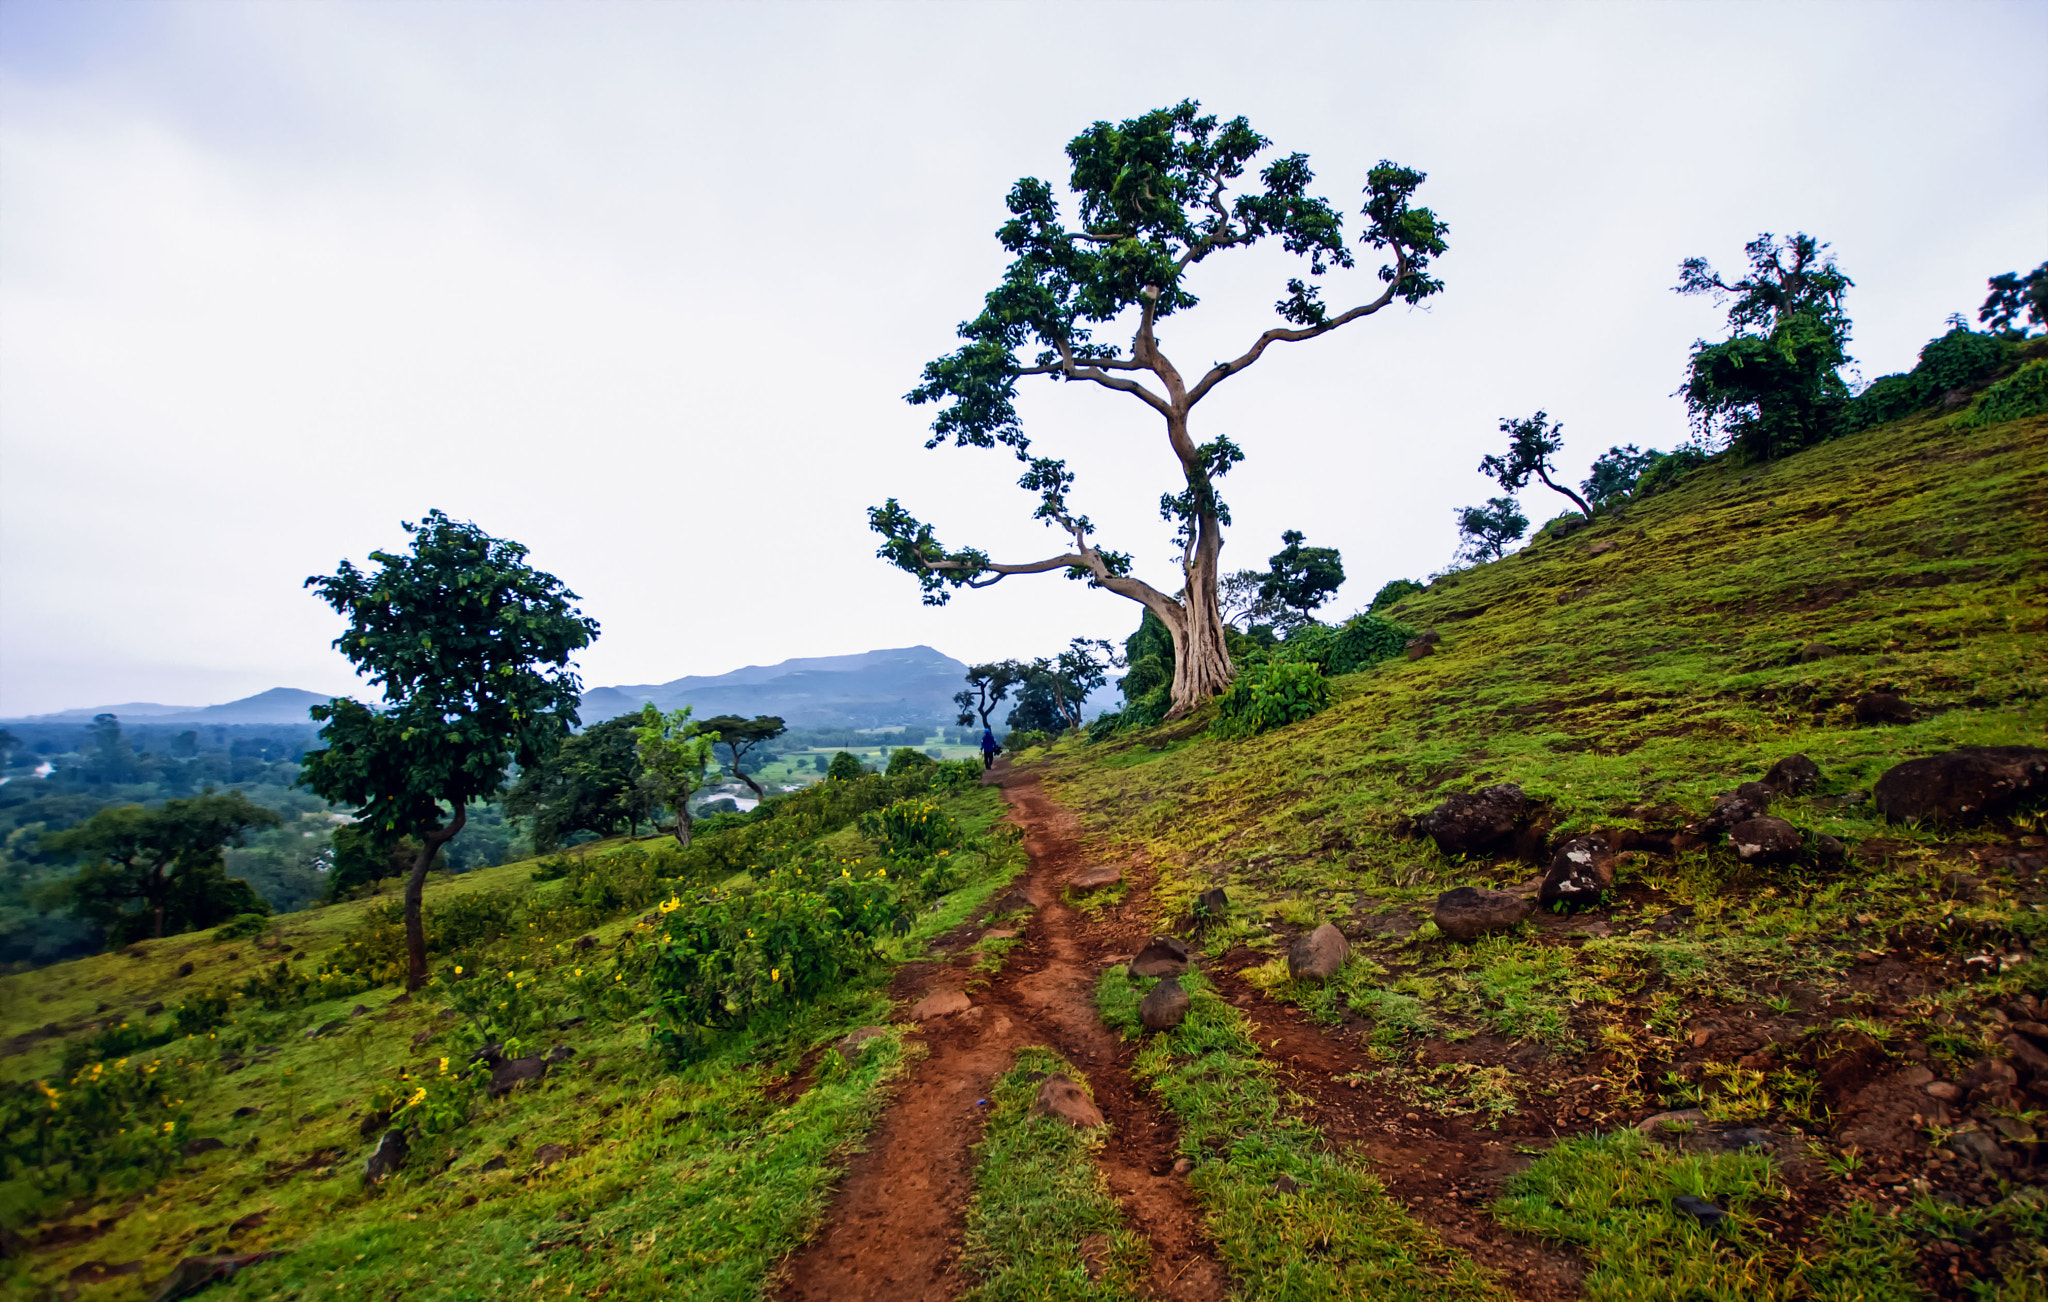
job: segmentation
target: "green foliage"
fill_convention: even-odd
[[[1631,444],[1612,447],[1593,462],[1589,476],[1581,485],[1582,491],[1595,509],[1606,509],[1619,504],[1630,497],[1644,473],[1666,455],[1655,450],[1644,451]]]
[[[2016,272],[1999,274],[1988,279],[1987,286],[1990,291],[1979,311],[1979,321],[1993,332],[2025,337],[2030,330],[2048,326],[2048,261],[2023,276]]]
[[[708,732],[690,721],[691,707],[686,706],[665,716],[648,702],[638,716],[637,747],[641,763],[653,793],[676,814],[676,839],[687,847],[691,836],[689,802],[692,794],[703,787],[717,732]]]
[[[834,755],[827,770],[828,779],[849,782],[854,781],[866,774],[867,770],[857,758],[849,752],[841,750]]]
[[[766,794],[743,767],[750,752],[787,731],[784,720],[774,716],[756,716],[750,719],[727,715],[704,720],[699,726],[699,730],[714,737],[715,743],[726,747],[729,771],[733,777],[747,784],[759,799],[766,799]]]
[[[1014,660],[971,666],[966,673],[967,687],[955,695],[954,700],[959,709],[957,724],[962,727],[979,726],[985,728],[990,727],[990,716],[1012,687],[1024,679],[1024,665]]]
[[[1965,429],[2033,416],[2048,415],[2048,359],[2029,361],[2013,374],[1988,387],[1973,410],[1965,414],[1958,423]]]
[[[973,759],[941,761],[932,769],[931,790],[951,794],[968,790],[980,784],[983,769],[981,763]]]
[[[1506,455],[1489,454],[1482,459],[1478,470],[1495,480],[1509,493],[1520,492],[1532,476],[1554,491],[1570,499],[1585,516],[1592,516],[1592,508],[1571,489],[1552,480],[1552,461],[1562,446],[1562,424],[1550,425],[1546,412],[1538,411],[1531,419],[1503,418],[1499,423],[1499,430],[1510,437]]]
[[[279,826],[280,816],[249,801],[242,792],[233,791],[168,801],[155,809],[130,804],[101,810],[78,827],[43,838],[42,848],[46,853],[89,861],[70,889],[73,913],[103,928],[110,943],[118,945],[147,936],[161,936],[211,927],[243,913],[267,914],[270,908],[245,882],[225,876],[222,849],[253,828]]]
[[[1291,611],[1296,621],[1308,621],[1313,611],[1327,602],[1346,579],[1338,549],[1304,546],[1306,535],[1297,529],[1283,532],[1283,549],[1269,558],[1269,569],[1262,581],[1258,595],[1260,601],[1277,605]]]
[[[1025,750],[1035,747],[1050,746],[1057,738],[1057,733],[1049,730],[1021,728],[1007,732],[1004,741],[1005,749],[1013,753],[1020,753]]]
[[[1666,453],[1657,454],[1655,459],[1636,479],[1631,494],[1632,498],[1640,500],[1671,489],[1681,482],[1685,477],[1706,464],[1709,459],[1708,454],[1698,446],[1687,444]]]
[[[557,752],[537,766],[524,770],[504,800],[506,813],[530,820],[533,846],[539,851],[551,850],[573,831],[588,831],[604,836],[634,829],[640,821],[651,821],[651,784],[647,784],[638,744],[641,715],[622,715],[594,725],[565,739]]]
[[[1940,401],[1950,392],[1974,388],[2004,365],[2010,354],[2010,344],[1995,335],[1975,333],[1960,325],[1922,347],[1918,363],[1910,373],[1882,376],[1846,405],[1839,421],[1841,433],[1854,432],[1908,416]]]
[[[159,1176],[175,1162],[189,1113],[184,1098],[192,1084],[189,1071],[177,1060],[128,1058],[89,1061],[55,1086],[44,1081],[0,1084],[0,1166],[9,1180],[23,1179],[45,1194],[70,1193],[90,1194],[110,1178],[132,1187],[137,1176]]]
[[[332,857],[326,887],[326,898],[330,903],[351,898],[387,878],[404,878],[420,848],[417,838],[403,837],[393,840],[380,838],[375,827],[354,821],[335,828],[331,840]]]
[[[1219,700],[1220,715],[1213,729],[1218,736],[1239,738],[1252,736],[1311,717],[1327,708],[1331,700],[1329,684],[1321,667],[1313,662],[1280,662],[1245,667]]]
[[[1340,625],[1311,624],[1292,632],[1269,659],[1315,664],[1330,676],[1360,672],[1381,662],[1399,656],[1418,633],[1414,629],[1371,612],[1353,616]]]
[[[849,867],[833,877],[826,867],[771,872],[752,889],[699,888],[663,903],[660,935],[655,943],[652,978],[660,1021],[655,1039],[671,1057],[688,1058],[701,1046],[700,1028],[735,1030],[763,1012],[814,1000],[871,961],[876,941],[905,915],[898,890],[883,868],[856,878]]]
[[[1405,579],[1395,579],[1384,584],[1375,595],[1368,609],[1370,613],[1375,613],[1398,602],[1408,595],[1425,590],[1425,585],[1417,581]]]
[[[1509,497],[1494,497],[1481,506],[1468,506],[1456,509],[1454,516],[1461,539],[1459,558],[1474,562],[1498,559],[1505,555],[1508,545],[1525,535],[1529,522],[1516,500]]]
[[[892,752],[886,771],[887,776],[896,777],[912,771],[936,768],[936,762],[920,750],[910,747],[899,747]]]
[[[272,917],[265,911],[238,914],[216,927],[213,934],[216,941],[248,938],[263,934],[272,924]]]
[[[880,810],[863,816],[860,822],[862,830],[891,856],[901,858],[924,858],[957,848],[962,842],[962,831],[942,805],[930,800],[907,799],[895,802]]]

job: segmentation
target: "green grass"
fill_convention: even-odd
[[[1320,1132],[1302,1118],[1278,1085],[1273,1065],[1262,1056],[1243,1015],[1222,1001],[1197,973],[1181,978],[1193,1006],[1179,1029],[1147,1039],[1132,1069],[1180,1122],[1182,1152],[1196,1163],[1189,1181],[1202,1202],[1219,1256],[1246,1296],[1278,1302],[1360,1296],[1390,1302],[1406,1299],[1497,1299],[1507,1297],[1482,1269],[1444,1244],[1394,1200],[1372,1174],[1328,1148]],[[1131,980],[1117,967],[1103,975],[1097,1002],[1106,1023],[1130,1038],[1140,1034],[1136,1005],[1152,982]]]
[[[1081,1131],[1059,1120],[1031,1115],[1037,1089],[1047,1076],[1059,1073],[1085,1085],[1085,1077],[1049,1048],[1029,1047],[1020,1051],[1013,1066],[994,1083],[983,1141],[977,1146],[976,1191],[966,1213],[966,1265],[982,1281],[965,1295],[972,1302],[1089,1302],[1136,1297],[1147,1271],[1147,1241],[1130,1230],[1096,1163],[1107,1131]]]

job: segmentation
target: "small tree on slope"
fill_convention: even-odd
[[[1510,437],[1506,455],[1486,455],[1478,469],[1493,478],[1509,493],[1519,492],[1533,475],[1547,487],[1569,499],[1589,519],[1594,511],[1584,498],[1567,486],[1555,482],[1551,477],[1553,458],[1562,446],[1562,425],[1549,425],[1546,412],[1539,411],[1529,419],[1502,418],[1499,429]]]
[[[870,526],[886,540],[877,554],[919,578],[927,604],[944,604],[954,587],[985,587],[1010,575],[1059,571],[1147,606],[1168,629],[1176,649],[1171,714],[1177,717],[1226,688],[1232,674],[1218,605],[1219,555],[1229,515],[1214,482],[1242,457],[1225,436],[1198,444],[1191,429],[1191,411],[1220,384],[1256,363],[1271,344],[1311,340],[1399,301],[1416,304],[1443,288],[1429,273],[1431,259],[1443,253],[1445,228],[1428,209],[1409,206],[1425,175],[1384,161],[1368,173],[1361,242],[1390,253],[1377,296],[1338,313],[1321,302],[1319,286],[1295,277],[1274,307],[1287,324],[1261,333],[1242,353],[1188,379],[1168,358],[1156,333],[1157,322],[1198,304],[1186,283],[1191,268],[1213,255],[1277,238],[1287,251],[1307,258],[1311,278],[1356,265],[1336,209],[1306,191],[1314,176],[1302,153],[1278,158],[1259,171],[1257,187],[1240,187],[1246,165],[1269,144],[1240,117],[1222,125],[1187,101],[1115,125],[1100,121],[1067,145],[1080,225],[1065,226],[1051,185],[1033,177],[1018,181],[1007,199],[1012,218],[997,234],[1014,261],[978,316],[960,326],[961,348],[928,364],[909,402],[941,404],[926,446],[1009,447],[1027,468],[1018,483],[1041,498],[1034,516],[1068,537],[1069,550],[1040,560],[1004,564],[973,548],[949,549],[893,498],[870,512]],[[1095,546],[1090,521],[1068,504],[1074,478],[1062,460],[1032,457],[1015,408],[1016,383],[1027,375],[1094,384],[1140,401],[1161,420],[1182,489],[1161,496],[1161,515],[1178,526],[1182,573],[1179,597],[1130,575],[1131,556]],[[1134,330],[1129,350],[1093,340],[1093,327],[1115,324]]]
[[[594,641],[599,626],[572,605],[578,598],[556,578],[525,565],[526,548],[436,512],[404,528],[413,537],[410,554],[372,552],[378,571],[366,574],[344,559],[335,574],[305,581],[349,623],[334,645],[384,694],[381,711],[344,698],[311,709],[327,747],[308,753],[300,782],[327,800],[358,806],[358,816],[385,842],[412,835],[420,842],[404,889],[409,990],[428,979],[421,902],[425,877],[442,845],[460,834],[470,802],[500,793],[512,762],[524,768],[543,764],[576,723],[580,681],[568,667],[572,654]]]
[[[712,747],[719,739],[719,733],[704,730],[690,720],[691,707],[685,707],[665,716],[650,702],[644,705],[638,718],[637,743],[641,764],[654,793],[677,814],[673,833],[680,846],[687,849],[691,842],[692,821],[688,806],[691,796],[705,785],[705,772],[713,759]]]

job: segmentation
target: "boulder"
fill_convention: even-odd
[[[374,1182],[396,1172],[405,1162],[409,1149],[409,1142],[404,1130],[394,1129],[387,1131],[365,1163],[365,1179]]]
[[[1909,724],[1915,720],[1916,712],[1904,699],[1895,693],[1883,692],[1871,692],[1858,697],[1853,704],[1854,719],[1858,724],[1875,725]]]
[[[835,1046],[842,1059],[850,1061],[862,1055],[870,1042],[887,1035],[885,1027],[869,1025],[856,1029],[839,1040]]]
[[[1190,998],[1174,976],[1167,976],[1159,981],[1139,1003],[1140,1020],[1148,1031],[1161,1032],[1177,1028],[1184,1020],[1191,1004]]]
[[[230,1280],[241,1270],[253,1265],[286,1255],[282,1250],[270,1250],[250,1253],[191,1256],[183,1258],[159,1284],[152,1296],[152,1302],[172,1302],[199,1292],[214,1283]]]
[[[1041,1083],[1032,1108],[1032,1115],[1060,1120],[1077,1129],[1094,1129],[1105,1125],[1105,1119],[1083,1086],[1063,1074],[1052,1074]]]
[[[1760,782],[1750,782],[1715,797],[1713,807],[1699,829],[1709,837],[1724,834],[1738,824],[1767,815],[1769,805],[1775,793],[1772,788]]]
[[[545,1167],[565,1160],[570,1154],[567,1146],[557,1143],[543,1143],[535,1149],[535,1160],[538,1166]]]
[[[1432,655],[1440,639],[1437,633],[1431,630],[1406,643],[1404,650],[1407,659],[1414,661]]]
[[[1528,917],[1535,904],[1528,896],[1509,892],[1470,887],[1461,887],[1443,893],[1435,900],[1434,917],[1438,927],[1450,940],[1469,941],[1489,933],[1510,930]]]
[[[1136,977],[1176,977],[1186,972],[1190,962],[1188,945],[1172,936],[1155,935],[1134,956],[1129,966],[1129,975]]]
[[[1728,1212],[1712,1203],[1689,1194],[1680,1194],[1673,1198],[1672,1206],[1680,1212],[1708,1228],[1716,1227],[1727,1219]]]
[[[2002,812],[2019,801],[2048,790],[2048,748],[2011,746],[2005,747],[1965,747],[1942,754],[1909,760],[1890,768],[1879,778],[1872,792],[1878,811],[1890,821],[1969,822]]]
[[[1804,847],[1804,838],[1799,829],[1783,819],[1771,817],[1758,817],[1740,823],[1730,830],[1730,842],[1743,862],[1759,864],[1783,864],[1797,859]]]
[[[1528,803],[1519,785],[1501,784],[1473,792],[1453,794],[1416,822],[1417,829],[1435,840],[1439,848],[1447,854],[1466,855],[1501,848],[1512,840]]]
[[[1336,926],[1326,923],[1311,931],[1295,938],[1288,950],[1288,966],[1290,977],[1295,980],[1327,980],[1338,973],[1350,956],[1350,944]]]
[[[1776,762],[1762,780],[1764,786],[1781,796],[1797,795],[1813,790],[1817,785],[1821,776],[1817,763],[1802,753],[1785,757]]]
[[[539,1054],[502,1061],[493,1066],[487,1092],[491,1097],[499,1097],[509,1093],[518,1086],[538,1080],[545,1076],[549,1065],[548,1061]]]
[[[1069,887],[1078,892],[1089,892],[1114,886],[1121,882],[1121,868],[1113,865],[1104,865],[1081,870],[1073,875],[1068,882]]]
[[[180,1147],[180,1152],[188,1158],[223,1149],[227,1147],[223,1140],[213,1137],[201,1137],[186,1141]]]
[[[971,1000],[960,990],[941,989],[931,992],[912,1007],[909,1014],[912,1020],[921,1022],[962,1012],[971,1007]]]
[[[1614,877],[1613,858],[1606,840],[1593,836],[1572,837],[1558,847],[1540,885],[1537,903],[1546,908],[1561,905],[1569,909],[1592,907],[1601,903],[1603,894],[1612,888]]]
[[[1799,653],[1798,658],[1801,663],[1811,663],[1840,656],[1841,652],[1833,646],[1816,641],[1806,644]]]
[[[1222,887],[1212,887],[1200,893],[1191,911],[1191,922],[1197,927],[1205,926],[1224,917],[1228,911],[1228,895]]]

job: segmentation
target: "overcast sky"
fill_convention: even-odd
[[[1048,653],[1075,635],[1124,637],[1139,607],[1053,576],[1015,579],[928,610],[908,577],[876,560],[864,508],[894,494],[951,543],[1023,560],[1056,552],[1006,454],[922,449],[930,413],[900,400],[998,277],[1004,192],[1024,174],[1065,181],[1063,144],[1084,127],[1192,97],[1313,159],[1322,193],[1354,212],[1366,169],[1383,156],[1429,173],[1421,195],[1451,226],[1442,296],[1273,353],[1197,409],[1197,436],[1229,433],[1249,455],[1225,487],[1235,516],[1225,568],[1260,567],[1289,527],[1342,550],[1350,580],[1328,614],[1361,608],[1383,581],[1441,570],[1455,549],[1452,508],[1489,495],[1475,468],[1503,417],[1544,409],[1564,422],[1571,478],[1611,443],[1673,447],[1687,432],[1676,389],[1689,343],[1721,325],[1715,305],[1668,292],[1688,254],[1734,269],[1755,233],[1805,230],[1831,242],[1846,272],[1862,379],[1906,368],[1951,312],[1975,313],[1986,278],[2048,257],[2048,84],[2028,73],[2048,50],[2048,5],[2020,4],[1140,4],[158,3],[4,0],[0,42],[0,715],[138,699],[204,705],[280,685],[354,691],[332,616],[300,583],[404,537],[398,523],[436,507],[526,544],[604,626],[581,666],[587,685],[648,682],[792,657],[926,643],[966,660]],[[1023,406],[1038,451],[1071,459],[1077,503],[1155,584],[1178,586],[1158,494],[1178,487],[1158,420],[1125,396],[1038,381]],[[1215,260],[1195,280],[1204,306],[1162,332],[1166,352],[1197,371],[1266,329],[1291,260],[1261,251]],[[1377,287],[1365,269],[1329,291],[1338,306]],[[1565,507],[1539,486],[1522,497],[1538,522]]]

